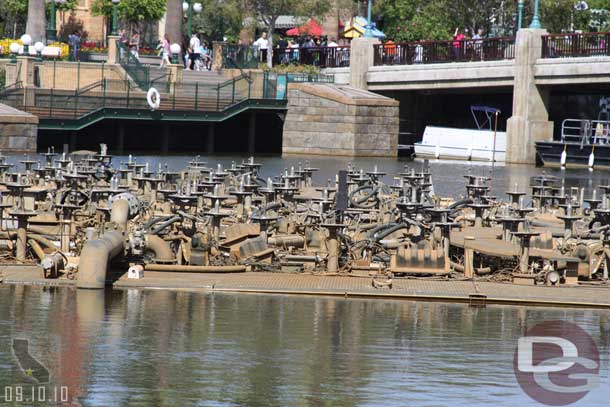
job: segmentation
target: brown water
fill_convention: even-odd
[[[519,388],[513,373],[513,354],[518,336],[534,324],[545,320],[562,319],[576,322],[594,338],[600,348],[602,384],[577,405],[605,406],[609,395],[608,384],[609,312],[601,311],[492,306],[474,309],[464,305],[286,296],[212,294],[160,291],[88,291],[0,286],[0,388],[29,385],[10,350],[13,337],[30,340],[30,353],[49,369],[53,385],[66,385],[74,402],[86,406],[458,406],[487,405],[501,406],[536,405]]]

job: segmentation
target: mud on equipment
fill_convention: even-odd
[[[147,101],[149,105],[152,110],[156,110],[160,107],[161,99],[160,93],[153,87],[148,90],[147,95]]]

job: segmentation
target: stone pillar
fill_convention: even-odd
[[[170,75],[170,93],[174,94],[176,87],[180,85],[183,81],[183,77],[184,67],[182,64],[169,64],[168,67],[168,71]]]
[[[24,106],[35,106],[35,68],[36,62],[34,57],[28,56],[18,56],[18,61],[17,66],[19,79],[18,80],[22,82],[22,86],[24,89]]]
[[[381,43],[378,39],[372,38],[357,38],[351,41],[350,70],[350,85],[354,87],[366,90],[368,87],[367,75],[369,68],[373,66],[374,62],[374,50],[373,45]]]
[[[116,64],[119,62],[117,58],[118,47],[117,42],[119,41],[120,37],[111,35],[107,37],[108,39],[108,54],[107,63],[110,64]]]
[[[551,140],[553,136],[553,122],[549,121],[547,106],[549,93],[541,89],[535,84],[535,61],[541,57],[542,35],[547,34],[546,30],[536,29],[521,29],[517,34],[515,53],[515,72],[513,102],[513,116],[507,121],[507,140],[506,163],[534,164],[536,159],[535,148],[535,141]]]
[[[224,67],[223,49],[228,45],[226,42],[214,41],[213,44],[213,59],[212,70],[218,71]]]

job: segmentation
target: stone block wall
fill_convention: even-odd
[[[32,114],[25,113],[2,104],[0,104],[0,152],[4,154],[19,153],[35,153],[37,148],[37,138],[38,118]]]
[[[283,154],[308,154],[325,155],[397,157],[397,150],[399,126],[399,105],[397,101],[372,93],[349,87],[321,84],[290,84],[288,92],[288,111],[284,122],[283,141]]]

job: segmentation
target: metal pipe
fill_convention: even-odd
[[[144,267],[145,271],[154,271],[177,272],[207,273],[237,273],[246,272],[246,266],[242,265],[228,266],[204,266],[182,265],[147,264],[145,264]]]
[[[77,282],[77,288],[101,289],[105,288],[107,269],[110,261],[122,251],[124,247],[124,240],[122,232],[116,231],[107,231],[104,235],[97,239],[89,241],[84,245],[80,256],[78,277]]]
[[[120,199],[112,203],[111,215],[110,220],[111,222],[121,226],[123,231],[126,229],[128,219],[129,215],[129,204],[127,200],[123,199]]]
[[[155,260],[165,262],[170,261],[174,261],[176,258],[169,244],[157,235],[147,234],[145,237],[146,248],[154,252],[155,256]]]

